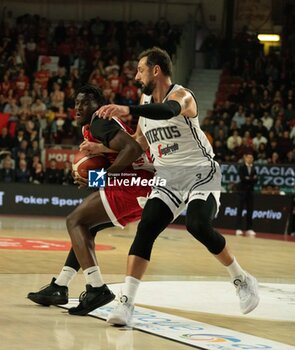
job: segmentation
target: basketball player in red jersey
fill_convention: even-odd
[[[139,186],[129,187],[117,185],[102,188],[90,194],[66,219],[67,228],[72,242],[72,248],[67,258],[65,265],[57,279],[53,278],[49,285],[37,292],[28,293],[28,299],[45,306],[64,304],[68,303],[68,285],[81,266],[86,280],[86,292],[83,293],[78,306],[69,310],[70,315],[85,315],[91,311],[112,301],[115,297],[103,281],[96,258],[94,238],[97,231],[108,227],[119,226],[123,228],[126,224],[140,219],[142,210],[138,202],[138,198],[147,197],[151,190],[150,186]],[[148,180],[153,178],[153,166],[139,144],[131,137],[132,130],[121,121],[115,118],[111,120],[103,120],[93,115],[96,110],[104,104],[102,92],[96,88],[88,85],[79,89],[75,101],[76,117],[77,123],[83,127],[83,135],[85,139],[80,148],[90,154],[109,150],[111,153],[105,153],[111,164],[107,171],[108,177],[113,173],[119,173],[124,170],[124,176],[129,173]],[[85,185],[85,181],[76,174],[75,181],[81,185]]]

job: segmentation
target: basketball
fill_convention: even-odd
[[[108,159],[103,155],[102,154],[98,155],[86,155],[86,154],[82,152],[78,152],[77,154],[76,152],[74,159],[72,163],[72,170],[78,174],[81,178],[88,179],[88,171],[91,170],[102,169],[102,168],[106,169],[110,165]]]

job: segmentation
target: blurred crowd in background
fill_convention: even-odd
[[[102,88],[107,103],[138,104],[141,92],[134,80],[136,72],[138,52],[155,45],[167,50],[172,57],[175,53],[181,36],[182,27],[170,24],[164,17],[154,23],[104,21],[97,17],[83,23],[69,22],[53,23],[36,15],[26,15],[16,18],[8,10],[1,22],[0,57],[0,181],[4,182],[72,184],[71,163],[66,163],[64,169],[58,170],[54,159],[46,169],[41,155],[44,147],[60,145],[77,146],[82,139],[81,132],[75,123],[74,114],[74,98],[76,89],[82,84],[89,83]],[[287,51],[282,52],[274,51],[265,55],[262,47],[254,36],[248,35],[246,27],[233,41],[226,58],[218,59],[218,51],[217,39],[210,35],[206,40],[203,47],[207,57],[213,57],[217,65],[222,64],[222,72],[215,102],[203,120],[201,125],[213,147],[218,162],[240,162],[245,153],[250,152],[254,155],[255,163],[266,164],[295,164],[295,81],[294,56]],[[52,69],[50,57],[57,57],[56,70]],[[137,121],[133,120],[129,124],[134,129]]]

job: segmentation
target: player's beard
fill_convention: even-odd
[[[152,95],[153,92],[155,87],[155,83],[152,81],[151,81],[146,84],[148,85],[143,85],[142,89],[142,93],[144,93],[144,94],[149,96]]]

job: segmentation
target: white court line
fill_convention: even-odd
[[[134,329],[165,338],[200,349],[209,350],[235,350],[239,349],[248,350],[294,350],[294,347],[289,345],[235,331],[203,323],[172,315],[139,307],[135,307],[133,321],[130,326]],[[116,304],[116,302],[111,303],[89,313],[90,316],[101,319],[106,320],[108,315]],[[78,299],[70,299],[69,303],[60,307],[68,309],[78,304]]]
[[[295,322],[295,284],[259,283],[260,302],[257,308],[248,315],[241,314],[238,297],[232,283],[221,281],[155,281],[151,282],[142,282],[138,290],[135,303],[150,306],[155,306],[176,309],[186,311],[204,312],[209,313],[230,316],[236,316],[246,318],[265,320],[288,321]],[[110,284],[110,289],[117,295],[120,291],[122,284]]]
[[[155,282],[142,282],[140,286],[136,301],[144,305],[157,306],[190,311],[198,311],[221,315],[228,315],[268,320],[295,320],[295,307],[294,303],[295,285],[266,283],[260,284],[260,293],[261,301],[257,309],[247,315],[242,315],[239,309],[239,304],[232,284],[227,282],[187,281],[157,281]],[[207,324],[168,314],[139,307],[135,307],[132,328],[169,339],[201,349],[212,350],[235,350],[239,349],[250,350],[294,350],[294,347],[286,344]],[[88,315],[105,320],[116,303],[111,303],[93,311]],[[109,287],[117,294],[121,291],[122,284],[110,284]],[[64,306],[65,309],[78,305],[78,299],[70,299],[70,303]]]

